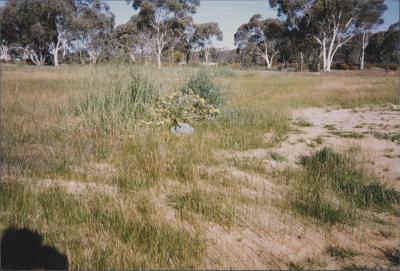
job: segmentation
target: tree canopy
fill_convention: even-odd
[[[347,0],[349,1],[338,0],[270,0],[270,6],[276,9],[279,17],[284,17],[289,28],[298,30],[311,37],[320,46],[324,71],[330,71],[334,56],[339,48],[348,42],[356,33],[362,29],[369,29],[382,22],[381,16],[387,8],[383,0]]]
[[[282,46],[282,41],[284,37],[285,28],[283,22],[277,19],[268,18],[264,20],[260,14],[257,14],[252,17],[248,23],[241,25],[235,34],[234,38],[236,46],[240,49],[242,49],[250,44],[255,44],[256,46],[257,54],[261,56],[265,61],[268,68],[272,67],[274,57],[278,54],[279,50]]]

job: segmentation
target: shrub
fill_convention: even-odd
[[[336,69],[343,70],[349,70],[349,65],[348,65],[344,63],[336,63],[335,66]]]
[[[214,82],[212,77],[206,70],[202,69],[198,73],[191,76],[185,86],[181,89],[182,93],[187,94],[193,91],[193,93],[205,99],[209,103],[213,105],[218,107],[223,105],[225,99],[223,95],[222,87]]]
[[[365,69],[374,69],[378,68],[376,65],[372,64],[366,64],[364,65]]]
[[[351,64],[349,65],[350,69],[351,70],[359,70],[359,65],[355,64]]]
[[[398,70],[399,66],[398,64],[388,64],[387,67],[388,69],[394,71]]]
[[[160,97],[154,107],[153,106],[150,110],[152,114],[152,123],[161,124],[169,124],[180,121],[187,122],[191,123],[195,121],[209,120],[214,118],[218,115],[220,111],[212,105],[207,103],[205,99],[196,94],[191,91],[187,93],[174,93],[165,97],[161,96]]]
[[[184,60],[184,55],[179,51],[174,51],[173,55],[174,61],[175,63],[179,63]]]

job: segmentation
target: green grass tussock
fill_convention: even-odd
[[[303,167],[302,176],[295,182],[291,200],[292,208],[302,215],[313,217],[325,223],[335,224],[336,223],[349,223],[353,222],[356,215],[356,208],[371,208],[384,211],[390,210],[394,204],[400,204],[400,193],[376,180],[375,177],[369,174],[363,169],[352,159],[344,156],[333,151],[329,148],[324,148],[310,156],[305,156],[301,158],[300,163]]]
[[[355,256],[360,255],[359,253],[350,248],[345,248],[337,246],[329,246],[326,250],[326,251],[330,256],[336,258],[334,259],[338,259],[343,260],[343,259],[355,257]]]
[[[209,103],[217,107],[219,107],[223,105],[226,99],[223,92],[222,86],[214,81],[214,79],[212,75],[204,69],[200,69],[196,74],[191,74],[188,80],[181,90],[183,93],[187,93],[191,90],[196,94],[203,98]]]

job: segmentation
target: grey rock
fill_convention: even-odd
[[[177,123],[179,124],[171,128],[170,132],[176,135],[192,135],[194,132],[194,128],[189,125],[190,124],[184,123]]]

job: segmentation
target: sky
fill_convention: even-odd
[[[214,45],[218,48],[225,47],[230,48],[234,48],[234,34],[240,25],[247,22],[254,14],[261,14],[264,18],[269,17],[276,17],[276,11],[272,10],[269,6],[268,0],[201,0],[200,5],[197,9],[197,13],[193,16],[195,23],[213,22],[217,22],[224,36],[222,41],[217,41]],[[125,0],[106,0],[110,7],[116,18],[116,25],[122,24],[126,23],[135,12],[131,6],[127,5]],[[400,0],[385,0],[385,3],[388,7],[383,16],[385,22],[376,28],[376,31],[386,30],[391,24],[399,21]],[[0,0],[0,6],[4,4],[5,0]]]

